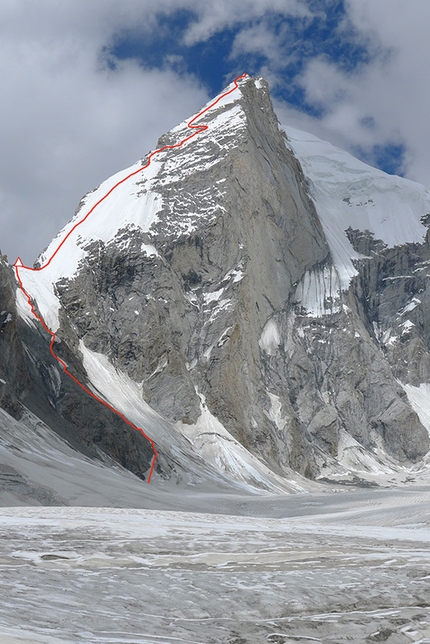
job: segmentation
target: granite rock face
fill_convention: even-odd
[[[112,365],[140,386],[143,399],[190,440],[197,453],[202,454],[218,441],[228,450],[229,441],[236,440],[279,476],[293,470],[309,478],[337,476],[354,464],[355,470],[368,471],[381,465],[418,462],[429,450],[428,433],[408,400],[403,385],[429,382],[430,356],[429,236],[420,243],[389,246],[365,231],[348,228],[345,233],[355,253],[355,274],[346,288],[337,288],[341,281],[328,237],[311,197],[308,181],[273,110],[266,82],[248,78],[241,83],[234,102],[219,101],[204,117],[209,129],[188,144],[161,154],[149,179],[145,174],[134,183],[130,198],[139,216],[118,226],[108,239],[81,230],[75,245],[84,253],[72,275],[57,274],[53,288],[59,303],[59,338],[78,364],[80,341],[91,351],[107,356]],[[311,312],[303,303],[304,284],[312,284],[324,312]],[[161,138],[158,146],[176,144],[187,130],[184,124]],[[201,419],[209,417],[222,425],[205,426]],[[119,202],[113,215],[121,221],[123,207]],[[322,292],[329,282],[335,284],[327,296]],[[148,202],[156,215],[147,220]]]
[[[296,426],[297,420],[288,397],[282,395],[288,422],[280,429],[270,417],[273,411],[267,387],[283,380],[280,373],[273,378],[270,358],[262,347],[262,337],[270,335],[270,321],[289,310],[296,286],[305,271],[329,260],[329,250],[313,205],[307,194],[299,164],[285,145],[285,136],[280,132],[266,87],[258,89],[250,82],[243,90],[241,105],[245,117],[240,129],[221,128],[209,151],[205,138],[194,143],[192,158],[181,162],[183,150],[172,151],[170,157],[177,157],[180,170],[173,181],[169,172],[176,159],[169,158],[158,175],[156,188],[164,205],[156,224],[145,234],[131,227],[119,231],[111,244],[93,243],[77,277],[57,283],[64,327],[73,318],[77,334],[91,350],[107,354],[113,363],[137,382],[143,382],[142,396],[162,415],[175,422],[194,424],[200,415],[202,395],[209,410],[246,448],[266,461],[281,474],[288,465],[304,470],[314,458],[303,429]],[[155,247],[156,253],[141,253],[145,244]],[[159,144],[171,143],[168,134]]]

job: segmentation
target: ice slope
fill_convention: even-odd
[[[348,228],[369,231],[390,247],[411,242],[422,242],[427,230],[420,218],[430,212],[430,193],[424,186],[398,176],[389,175],[362,162],[343,150],[308,133],[286,126],[282,126],[288,138],[287,144],[301,164],[309,190],[329,244],[334,265],[334,272],[329,266],[322,269],[321,274],[307,274],[299,288],[301,300],[305,307],[316,315],[321,315],[324,311],[323,298],[335,298],[339,290],[347,289],[351,278],[357,273],[352,262],[359,257],[352,247],[345,233]]]
[[[430,433],[430,383],[421,383],[418,387],[408,384],[402,385],[404,388],[412,407],[418,415],[422,424],[423,424]]]

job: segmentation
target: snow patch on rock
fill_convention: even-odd
[[[259,345],[261,349],[271,356],[275,354],[278,348],[281,344],[280,334],[279,329],[274,319],[272,318],[267,321],[267,322],[264,328],[259,341]]]
[[[320,317],[326,314],[338,312],[340,308],[339,294],[341,289],[342,279],[339,275],[335,266],[326,266],[319,269],[306,271],[303,277],[299,283],[296,290],[296,302],[306,310],[308,315]]]
[[[421,383],[418,387],[408,384],[401,384],[407,395],[409,401],[412,407],[417,414],[423,426],[430,432],[430,383]]]
[[[225,428],[222,424],[207,408],[205,397],[197,391],[201,401],[201,414],[196,423],[192,425],[179,422],[175,425],[190,441],[199,454],[206,462],[211,464],[224,473],[243,483],[248,487],[260,493],[264,490],[274,493],[297,492],[302,492],[306,490],[293,480],[287,480],[279,477],[241,445]]]

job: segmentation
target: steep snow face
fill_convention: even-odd
[[[420,218],[430,212],[430,194],[424,186],[397,176],[389,175],[360,161],[348,153],[310,134],[287,126],[282,126],[288,138],[287,144],[301,163],[311,195],[328,241],[337,275],[327,275],[327,269],[321,269],[321,275],[308,275],[299,287],[299,299],[308,311],[318,316],[325,312],[333,312],[333,301],[341,290],[347,290],[352,276],[358,274],[352,262],[361,256],[352,248],[345,232],[348,228],[363,231],[370,231],[376,239],[382,240],[389,248],[409,242],[422,242],[427,230]]]
[[[40,312],[50,328],[55,332],[59,325],[58,313],[60,305],[55,286],[59,279],[69,278],[76,274],[88,254],[88,249],[96,242],[120,244],[119,231],[140,229],[145,234],[158,222],[160,213],[164,213],[164,223],[173,235],[189,234],[193,229],[193,221],[203,215],[210,221],[219,211],[217,202],[222,192],[222,186],[194,195],[195,203],[191,205],[185,196],[183,201],[164,204],[161,192],[166,193],[170,186],[197,172],[203,172],[220,162],[237,142],[241,131],[246,127],[246,119],[241,102],[240,80],[238,88],[233,83],[219,96],[206,105],[200,112],[176,127],[159,141],[159,149],[154,153],[112,176],[93,191],[83,197],[74,216],[38,258],[37,265],[41,270],[26,270],[24,266],[18,270],[24,287],[31,297],[36,300]],[[20,311],[24,320],[32,319],[27,310],[28,306],[20,299]],[[143,244],[142,251],[148,255],[155,254],[156,250],[151,244]],[[175,214],[174,225],[165,217],[167,211]],[[208,130],[196,131],[198,125],[207,126]]]

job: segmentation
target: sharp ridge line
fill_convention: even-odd
[[[187,123],[187,127],[195,131],[175,145],[167,145],[153,151],[149,154],[146,164],[131,173],[119,181],[100,199],[90,209],[84,217],[73,226],[43,266],[37,267],[29,267],[24,265],[19,256],[13,266],[18,284],[28,303],[33,315],[51,337],[49,348],[52,356],[62,367],[65,374],[69,377],[84,391],[94,399],[102,404],[119,417],[134,430],[139,432],[150,444],[153,451],[153,455],[147,482],[150,483],[153,474],[158,453],[153,440],[146,434],[144,430],[134,424],[123,414],[109,403],[90,390],[69,371],[66,364],[54,351],[54,344],[57,339],[56,333],[49,328],[41,315],[37,313],[35,306],[30,296],[24,287],[19,273],[21,269],[37,272],[44,270],[51,262],[75,230],[84,223],[99,205],[111,195],[114,190],[134,176],[148,168],[154,156],[166,150],[178,148],[199,134],[209,129],[209,125],[193,123],[216,105],[219,101],[233,92],[238,88],[238,81],[247,77],[246,72],[234,79],[234,87],[224,93],[197,114]]]

